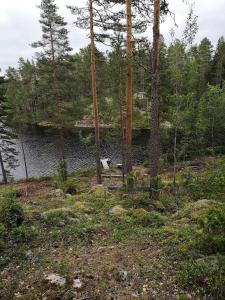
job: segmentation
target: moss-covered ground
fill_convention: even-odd
[[[182,166],[177,175],[177,185],[173,185],[172,172],[168,169],[163,171],[160,178],[159,201],[149,201],[148,193],[142,191],[148,182],[147,169],[139,167],[133,174],[134,188],[133,192],[128,192],[123,188],[108,192],[107,185],[120,184],[118,179],[105,179],[103,186],[96,186],[93,172],[76,172],[65,185],[53,178],[22,182],[0,187],[0,299],[6,300],[17,299],[29,300],[36,299],[83,299],[169,299],[225,299],[225,160],[221,158],[204,158],[196,168]],[[7,226],[10,215],[5,213],[5,202],[8,194],[15,193],[15,203],[23,209],[23,224]],[[52,283],[47,279],[50,274],[54,274],[65,280],[63,284]],[[69,188],[76,191],[74,196],[65,192]]]

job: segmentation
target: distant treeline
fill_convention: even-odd
[[[198,44],[187,48],[181,40],[175,39],[168,47],[161,36],[160,73],[161,88],[160,95],[160,122],[163,128],[174,128],[176,123],[178,130],[182,134],[183,146],[181,153],[186,153],[185,147],[190,146],[192,150],[199,149],[200,145],[210,147],[220,146],[224,144],[225,114],[225,88],[223,84],[225,77],[225,40],[221,36],[215,49],[209,39],[205,38]],[[35,61],[26,60],[20,57],[18,69],[9,67],[5,74],[8,79],[7,98],[12,108],[12,123],[27,124],[57,125],[57,120],[55,112],[55,100],[51,92],[51,83],[42,68],[41,57]],[[65,126],[69,128],[73,126],[79,120],[91,124],[92,116],[91,76],[90,67],[90,47],[82,48],[79,53],[70,56],[68,67],[62,66],[60,75],[62,79],[60,90],[62,97],[62,113]],[[125,98],[126,62],[125,55],[122,45],[112,46],[110,51],[103,53],[96,49],[97,65],[97,90],[99,99],[100,123],[118,125],[119,113],[121,104],[118,98],[118,46],[122,62],[122,93]],[[137,44],[134,50],[134,94],[133,99],[134,105],[133,128],[149,128],[150,120],[151,70],[151,56],[152,48],[150,43],[146,40]]]

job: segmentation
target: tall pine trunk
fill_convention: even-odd
[[[89,0],[89,9],[90,27],[90,31],[91,51],[91,64],[92,84],[92,88],[93,108],[94,119],[95,129],[95,133],[96,153],[96,162],[97,180],[98,184],[102,184],[101,172],[100,151],[100,139],[99,118],[98,103],[97,94],[96,73],[96,58],[95,49],[94,34],[93,13],[93,0]]]
[[[124,122],[123,102],[122,84],[122,68],[120,64],[120,58],[119,61],[119,65],[118,63],[119,71],[119,78],[118,93],[120,112],[120,121],[121,139],[121,145],[122,163],[122,174],[123,186],[125,183],[125,151],[124,147],[125,139]]]
[[[159,71],[160,39],[160,0],[154,0],[154,12],[153,35],[153,43],[152,66],[152,77],[151,100],[151,122],[150,153],[150,198],[154,199],[158,199],[158,177],[157,179],[158,174],[160,153],[160,143],[159,120]]]
[[[132,171],[132,111],[133,107],[132,103],[133,89],[133,64],[132,60],[133,58],[132,39],[132,17],[131,0],[126,0],[126,4],[127,32],[127,44],[126,48],[127,60],[127,70],[126,91],[126,172],[128,173]]]

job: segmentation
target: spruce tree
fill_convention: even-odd
[[[4,77],[0,77],[0,164],[2,173],[3,181],[6,185],[8,182],[8,177],[10,177],[11,176],[10,171],[18,166],[18,161],[16,157],[18,153],[15,149],[15,144],[14,140],[16,136],[9,127],[8,121],[10,112],[10,108],[7,102],[5,95],[6,92],[5,87],[6,82],[5,81]]]
[[[223,86],[223,82],[225,79],[225,41],[224,37],[221,37],[218,41],[217,47],[215,53],[212,64],[212,76],[213,76],[212,80],[213,84],[220,85],[221,89]]]

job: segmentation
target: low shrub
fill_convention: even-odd
[[[147,193],[141,193],[143,194],[130,195],[124,202],[124,206],[128,208],[137,208],[148,207],[150,203],[149,196],[149,194]]]
[[[225,192],[225,167],[221,166],[222,167],[215,171],[217,172],[212,172],[212,170],[207,171],[200,175],[195,175],[189,174],[189,177],[186,178],[184,182],[184,187],[186,191],[190,196],[192,199],[197,200],[205,198],[209,199],[218,200],[216,199],[225,200],[224,196]]]
[[[22,226],[14,228],[13,228],[12,232],[12,236],[15,242],[19,242],[23,243],[24,242],[28,242],[35,238],[36,237],[38,233],[36,229],[33,227],[27,227],[22,225]]]
[[[77,189],[78,184],[76,178],[72,177],[69,177],[65,183],[64,184],[63,189],[66,194],[68,193],[69,194],[73,195],[77,193],[78,187]]]
[[[17,203],[16,202],[16,196],[14,192],[12,193],[8,193],[4,198],[1,204],[0,211],[0,222],[2,222],[7,229],[11,229],[12,227],[16,227],[21,226],[24,220],[24,213],[22,207]]]
[[[133,222],[135,225],[139,225],[145,227],[159,227],[164,225],[165,223],[165,217],[163,217],[160,213],[154,212],[149,212],[143,209],[135,209],[132,214]]]
[[[198,245],[199,245],[203,252],[209,254],[224,253],[225,251],[225,206],[221,206],[213,209],[199,218],[198,222],[199,230],[199,237],[197,240]]]
[[[225,299],[225,256],[213,256],[211,257],[206,257],[202,259],[199,259],[195,261],[190,261],[184,262],[181,266],[180,271],[177,272],[176,277],[178,282],[182,287],[187,288],[197,289],[201,293],[205,295],[210,296],[210,299]]]
[[[3,224],[1,222],[0,225],[0,239],[4,236],[5,232],[5,228]]]

